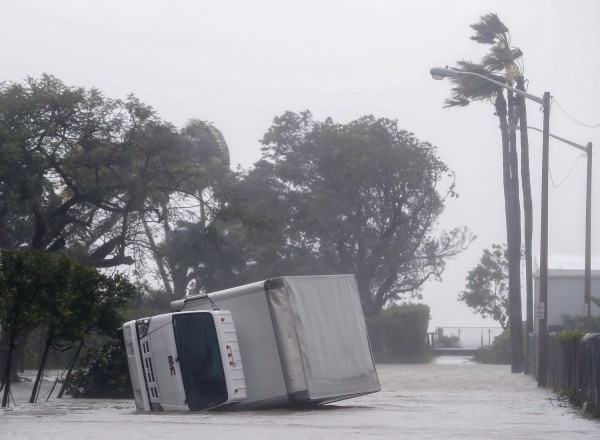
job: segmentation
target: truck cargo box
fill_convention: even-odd
[[[353,275],[330,275],[326,276],[285,276],[208,294],[189,297],[172,303],[172,312],[219,309],[230,311],[235,321],[246,383],[246,400],[240,403],[241,406],[267,407],[330,402],[379,391],[380,387],[371,351],[356,282]]]

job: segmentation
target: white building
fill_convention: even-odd
[[[547,323],[550,330],[555,326],[559,326],[563,325],[563,315],[578,316],[583,316],[584,292],[584,269],[548,269],[548,288]],[[591,296],[600,298],[600,270],[591,270]],[[539,281],[539,269],[534,275],[534,304],[539,302],[539,294],[540,288]],[[591,306],[591,316],[600,316],[600,307],[592,303]],[[538,320],[535,318],[535,329],[537,333]]]

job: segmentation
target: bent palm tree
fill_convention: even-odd
[[[518,198],[518,181],[515,125],[520,124],[521,166],[521,180],[523,196],[526,284],[526,310],[527,334],[533,332],[533,266],[532,257],[533,213],[531,189],[526,105],[523,97],[515,96],[512,100],[509,93],[509,102],[512,103],[509,124],[512,160],[514,168],[513,179],[513,192]],[[492,45],[490,52],[483,60],[483,64],[493,71],[498,72],[503,71],[507,82],[520,90],[525,91],[525,80],[521,63],[522,51],[511,46],[511,37],[508,29],[500,20],[496,14],[489,14],[482,17],[479,22],[472,26],[476,34],[471,38],[479,43]],[[526,338],[526,354],[530,353],[529,338]],[[525,369],[529,372],[528,355],[524,363]],[[520,306],[515,312],[521,316]],[[521,327],[517,330],[521,333]]]
[[[446,101],[446,107],[464,106],[473,101],[492,100],[499,120],[502,140],[503,178],[508,251],[509,257],[509,291],[512,356],[511,368],[513,372],[522,372],[524,364],[520,280],[520,249],[521,245],[518,158],[516,147],[515,127],[517,122],[517,113],[522,111],[517,109],[517,104],[524,105],[508,92],[508,102],[505,97],[503,88],[476,76],[468,75],[458,75],[453,81],[452,97]],[[521,50],[511,48],[508,29],[495,14],[488,14],[472,27],[476,32],[472,39],[480,43],[494,44],[489,53],[479,65],[465,60],[458,62],[458,70],[476,73],[502,83],[511,83],[517,78],[522,76],[516,62],[522,55]],[[526,212],[526,224],[530,226],[528,214]],[[528,167],[525,180],[529,184]],[[526,241],[526,247],[530,252],[531,246]],[[529,198],[525,193],[525,200],[531,200],[529,191]],[[531,230],[526,227],[526,233]]]

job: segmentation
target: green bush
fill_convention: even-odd
[[[452,335],[448,336],[442,335],[437,339],[436,344],[438,347],[443,348],[461,348],[462,346],[461,342],[458,336]]]
[[[73,373],[66,390],[67,395],[77,398],[132,398],[133,394],[129,374],[126,355],[122,340],[118,338],[113,338],[101,348],[90,347],[83,356],[79,359],[77,368]]]
[[[573,341],[579,341],[585,334],[580,330],[564,330],[556,333],[556,337],[559,342],[564,345]]]
[[[374,357],[376,362],[381,363],[425,363],[430,361],[434,353],[427,343],[427,333],[430,316],[430,310],[428,306],[421,304],[405,304],[403,305],[395,305],[383,310],[379,316],[367,318],[367,324]]]
[[[587,323],[586,323],[583,317],[579,316],[566,315],[562,315],[563,324],[562,328],[569,330],[575,330],[585,334],[587,332],[592,333],[596,333],[600,332],[600,317],[596,316],[597,317],[591,316]]]
[[[66,388],[66,394],[76,398],[132,398],[133,395],[123,341],[119,338],[112,338],[106,343],[105,339],[91,341],[86,350],[79,359]],[[154,290],[140,290],[129,302],[129,306],[124,320],[135,319],[169,312],[171,299],[164,291]]]
[[[487,364],[511,364],[511,349],[510,330],[505,330],[504,332],[494,338],[491,346],[480,348],[475,355],[473,359],[476,362]]]

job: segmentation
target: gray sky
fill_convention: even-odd
[[[592,125],[600,124],[600,2],[596,0],[505,0],[501,1],[471,0],[201,0],[1,0],[3,21],[0,31],[2,66],[1,81],[18,81],[48,72],[71,86],[96,87],[112,98],[122,98],[131,93],[155,108],[162,118],[182,127],[191,117],[210,121],[223,132],[229,146],[233,163],[248,168],[260,157],[260,140],[275,116],[287,111],[311,110],[317,120],[330,116],[342,124],[367,114],[397,119],[400,127],[437,146],[441,157],[457,175],[457,190],[461,197],[450,201],[441,219],[440,230],[465,224],[479,237],[467,252],[449,263],[443,282],[426,285],[422,300],[432,308],[432,327],[494,325],[479,318],[456,300],[469,270],[477,264],[483,248],[505,241],[501,154],[498,124],[491,103],[478,103],[462,109],[442,109],[444,99],[449,96],[450,82],[431,80],[430,67],[452,65],[459,59],[478,61],[488,48],[471,41],[471,25],[483,15],[494,11],[511,31],[514,46],[522,48],[530,93],[540,97],[548,90],[554,98],[550,125],[552,133],[581,144],[593,142],[600,148],[600,128],[589,129],[570,119]],[[582,264],[584,244],[585,160],[580,151],[555,141],[551,142],[550,167],[555,186],[550,185],[550,264]],[[541,153],[541,134],[530,132],[535,219],[534,248],[539,253],[539,213]],[[537,103],[528,102],[529,125],[542,128],[542,114]],[[600,261],[600,230],[593,233],[592,255]],[[600,165],[595,160],[594,200],[600,196]],[[592,213],[595,225],[599,223],[600,208],[596,202]]]

